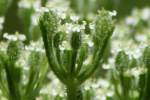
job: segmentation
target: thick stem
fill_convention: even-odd
[[[81,87],[78,87],[72,84],[72,86],[67,87],[67,100],[83,100],[82,92],[80,88]]]
[[[148,69],[146,80],[145,87],[144,95],[143,100],[150,100],[150,94],[149,96],[150,90],[150,84],[149,86],[150,82],[150,70]]]

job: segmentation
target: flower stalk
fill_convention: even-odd
[[[67,90],[67,95],[68,100],[82,100],[82,91],[80,87],[82,83],[90,77],[95,71],[98,67],[102,61],[103,57],[103,54],[113,32],[114,26],[113,27],[113,22],[111,17],[107,11],[103,10],[98,14],[95,25],[96,25],[95,29],[95,33],[91,35],[93,43],[94,43],[93,52],[88,52],[89,47],[88,47],[87,43],[83,43],[83,39],[84,33],[79,29],[73,29],[73,31],[68,34],[62,31],[63,32],[58,32],[58,25],[59,19],[57,15],[52,11],[51,10],[48,12],[44,12],[40,19],[39,24],[42,34],[44,44],[47,58],[50,66],[52,70],[59,80],[66,86]],[[64,43],[63,41],[69,45],[69,49],[64,48],[63,51],[59,48],[62,43]],[[93,58],[86,64],[83,63],[91,56]],[[67,37],[72,37],[69,39],[65,37]],[[62,38],[61,36],[66,36],[64,37]],[[71,41],[66,41],[69,40]]]

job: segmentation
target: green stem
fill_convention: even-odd
[[[89,68],[87,69],[78,76],[78,77],[80,81],[80,83],[82,83],[92,75],[98,67],[100,65],[101,65],[103,58],[102,60],[105,49],[106,48],[109,41],[110,36],[108,37],[104,40],[104,43],[101,48],[99,47],[98,51],[97,51],[95,56],[93,56],[93,59],[91,63],[93,64],[93,65],[92,69],[91,67],[87,67]],[[95,52],[94,53],[95,55]]]
[[[145,87],[144,95],[143,100],[150,100],[150,94],[149,96],[150,90],[150,70],[148,69],[146,80]]]
[[[70,75],[73,76],[75,72],[75,67],[77,56],[78,51],[73,49],[72,54],[71,64],[70,69]]]
[[[83,100],[82,93],[80,87],[77,86],[73,84],[72,85],[67,87],[67,100]]]
[[[120,75],[120,78],[122,90],[122,94],[123,100],[128,100],[128,91],[125,86],[125,82],[123,74],[122,75],[123,71]]]

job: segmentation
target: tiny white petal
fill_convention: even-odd
[[[116,16],[117,14],[118,13],[114,10],[115,11],[109,12],[110,16]]]

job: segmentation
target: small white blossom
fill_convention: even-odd
[[[143,34],[139,35],[137,34],[135,37],[137,41],[142,42],[148,41],[147,40],[147,39],[146,35],[141,35]]]
[[[29,46],[25,46],[25,50],[30,51],[34,51],[38,52],[45,53],[45,50],[38,44],[40,43],[31,42]]]
[[[73,28],[73,24],[69,23],[65,23],[66,33],[71,33]]]
[[[3,24],[4,22],[4,17],[0,17],[0,24]]]
[[[92,31],[95,27],[96,26],[92,23],[91,24],[90,22],[89,27]]]
[[[111,67],[111,65],[107,64],[103,64],[102,68],[106,70],[110,69]]]
[[[94,45],[95,44],[91,41],[88,41],[88,45],[89,47],[93,47]]]
[[[23,41],[27,40],[26,39],[26,36],[21,34],[19,35],[18,36],[18,40]]]
[[[70,16],[70,19],[74,22],[78,21],[79,20],[79,16],[77,16],[73,15],[75,16]]]
[[[85,26],[83,25],[74,24],[70,23],[65,23],[64,28],[65,28],[65,32],[67,33],[78,32],[82,32],[80,31],[85,29]]]
[[[39,14],[33,14],[31,17],[32,21],[32,25],[36,25],[34,26],[38,25],[38,20],[40,16]]]
[[[73,27],[72,31],[75,32],[80,32],[81,31],[80,26],[77,25]]]
[[[19,7],[22,8],[31,8],[32,6],[31,2],[30,2],[27,0],[21,0],[19,3]]]
[[[8,33],[4,33],[3,37],[6,39],[13,41],[17,41],[17,37],[14,35],[8,35]]]
[[[64,11],[61,9],[53,9],[53,11],[57,13],[55,14],[62,19],[65,19],[67,16],[65,12],[66,11]]]
[[[62,13],[61,17],[62,19],[66,19],[66,14],[64,13]]]
[[[112,17],[117,15],[117,11],[113,10],[115,11],[109,12],[110,17],[111,15]]]
[[[108,97],[112,97],[115,93],[113,91],[109,91],[107,94]]]
[[[101,79],[100,79],[97,84],[98,84],[98,86],[103,88],[107,88],[111,85],[110,84],[107,80]]]
[[[138,22],[136,18],[130,17],[129,16],[126,20],[126,24],[129,25],[133,25],[133,26],[137,24],[137,22]]]
[[[25,35],[16,33],[15,35],[9,35],[8,33],[4,33],[3,37],[8,40],[13,41],[17,41],[17,40],[21,41],[25,41],[26,39]]]
[[[63,41],[61,45],[59,45],[59,49],[62,51],[66,50],[70,50],[71,48],[68,42],[67,41]]]
[[[45,7],[42,7],[34,9],[37,10],[35,11],[41,13],[45,12],[49,12],[49,9]]]
[[[150,9],[149,8],[145,8],[142,12],[142,17],[141,15],[142,19],[147,20],[150,18]]]

